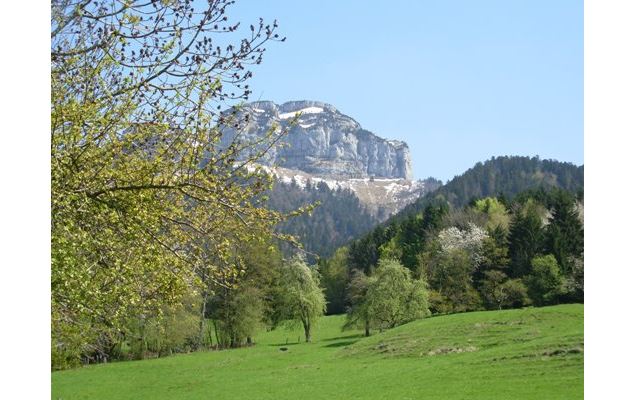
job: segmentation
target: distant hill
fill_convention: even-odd
[[[336,249],[355,239],[364,238],[383,221],[383,226],[396,224],[422,211],[431,202],[446,202],[456,208],[465,207],[472,199],[500,195],[509,198],[529,189],[548,188],[561,188],[571,192],[580,192],[584,187],[583,166],[552,160],[541,160],[537,157],[506,156],[494,158],[477,164],[461,175],[421,197],[405,207],[396,215],[386,220],[390,214],[390,209],[372,209],[360,197],[359,191],[354,186],[332,185],[330,180],[311,178],[311,175],[293,174],[280,175],[276,184],[270,194],[269,206],[279,211],[289,212],[300,207],[319,201],[321,205],[315,209],[311,215],[303,215],[289,219],[278,226],[278,231],[296,236],[303,245],[305,250],[322,258],[329,258]],[[439,184],[431,180],[427,181],[428,189]],[[286,254],[290,254],[292,249],[283,245]],[[316,257],[310,256],[313,261]]]
[[[483,163],[479,162],[473,167],[437,189],[423,196],[366,234],[350,242],[350,258],[353,266],[359,268],[375,265],[379,257],[379,249],[401,230],[409,231],[425,224],[424,211],[428,206],[459,209],[469,204],[471,200],[487,197],[501,197],[509,200],[522,193],[539,189],[560,189],[579,195],[584,191],[583,167],[553,160],[541,160],[537,157],[525,157],[515,156],[493,158]],[[434,219],[433,215],[428,216]]]
[[[542,188],[546,189],[559,188],[572,192],[578,192],[584,189],[584,167],[575,165],[571,163],[552,160],[542,160],[538,157],[512,156],[491,157],[493,158],[484,162],[479,162],[473,167],[435,190],[428,193],[401,210],[394,218],[398,220],[421,211],[432,202],[447,202],[454,207],[462,207],[466,205],[473,199],[491,196],[502,196],[510,198],[525,190]]]

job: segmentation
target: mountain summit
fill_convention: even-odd
[[[241,134],[248,138],[261,136],[275,124],[283,128],[290,128],[283,141],[288,145],[272,149],[261,162],[266,165],[277,165],[284,168],[298,170],[317,176],[338,179],[388,178],[412,180],[412,171],[410,153],[407,144],[401,141],[384,139],[362,128],[359,123],[352,118],[340,112],[332,105],[320,101],[289,101],[280,105],[268,101],[259,101],[245,104],[241,109],[241,113],[248,113],[251,118]],[[233,136],[231,131],[223,134],[226,140],[230,140]],[[291,124],[297,114],[300,114],[295,124]]]
[[[286,102],[279,105],[270,101],[258,101],[242,105],[238,110],[239,121],[246,121],[239,130],[228,126],[222,135],[223,146],[235,141],[257,143],[274,125],[278,129],[288,129],[287,134],[283,136],[281,145],[268,150],[258,162],[277,177],[278,181],[285,184],[295,183],[301,187],[323,183],[331,190],[350,190],[376,219],[382,220],[395,213],[427,192],[435,189],[442,183],[432,178],[421,181],[413,180],[409,147],[405,142],[384,139],[361,127],[359,123],[327,103],[303,100]]]

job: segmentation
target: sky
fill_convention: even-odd
[[[477,163],[498,155],[525,155],[583,164],[583,0],[435,0],[347,1],[239,0],[228,12],[230,19],[240,20],[244,29],[261,17],[268,21],[278,20],[280,33],[288,38],[285,42],[268,44],[263,64],[253,69],[254,77],[249,84],[253,92],[250,100],[271,100],[277,103],[303,99],[327,102],[358,121],[365,128],[384,138],[404,140],[410,148],[415,178],[422,179],[430,176],[447,181]]]

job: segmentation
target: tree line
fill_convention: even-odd
[[[541,188],[548,190],[558,188],[577,194],[583,190],[584,184],[584,167],[565,162],[554,160],[543,160],[536,156],[532,157],[520,156],[498,156],[483,162],[479,162],[473,167],[443,185],[438,189],[422,197],[399,212],[395,219],[406,218],[410,215],[423,211],[427,205],[440,201],[445,202],[454,207],[463,207],[473,200],[490,196],[513,198],[520,193],[527,190]]]
[[[352,315],[358,314],[360,286],[366,275],[373,276],[388,260],[403,266],[414,279],[422,282],[428,293],[428,303],[431,313],[446,313],[527,306],[531,304],[540,306],[562,302],[584,302],[583,277],[583,200],[579,194],[560,189],[546,190],[541,188],[522,192],[512,199],[489,197],[474,199],[465,207],[455,208],[444,202],[428,205],[423,211],[387,225],[378,226],[369,234],[336,251],[332,258],[322,261],[319,266],[323,279],[330,313],[347,312]]]

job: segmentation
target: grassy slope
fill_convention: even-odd
[[[583,305],[562,305],[551,307],[489,312],[477,312],[437,317],[415,322],[363,339],[359,332],[340,332],[343,316],[326,317],[322,319],[315,336],[315,342],[310,344],[295,344],[301,334],[297,331],[278,330],[261,334],[254,348],[215,352],[202,352],[153,360],[115,363],[53,373],[52,378],[53,399],[363,399],[574,399],[583,397]],[[290,350],[283,352],[278,349],[284,345]]]

